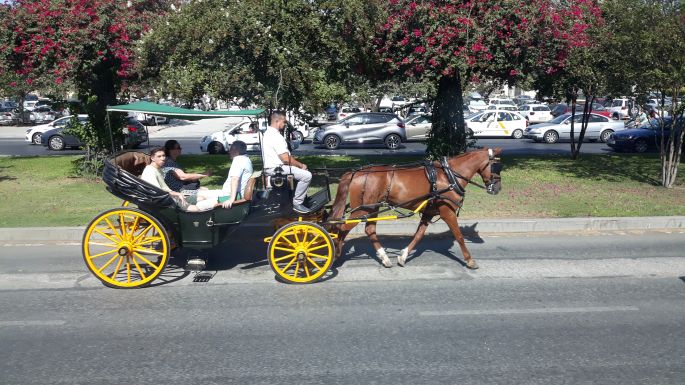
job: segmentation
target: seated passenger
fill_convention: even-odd
[[[215,190],[204,190],[198,191],[198,200],[197,205],[200,210],[204,210],[211,209],[220,205],[224,208],[230,208],[236,200],[243,198],[247,184],[253,172],[253,168],[250,158],[246,156],[247,150],[247,144],[241,141],[234,141],[230,147],[229,152],[229,156],[233,159],[230,167],[227,178],[221,189]],[[222,204],[218,202],[225,199]]]
[[[170,189],[166,184],[161,170],[164,164],[166,157],[164,147],[152,148],[150,155],[151,164],[146,166],[140,177],[143,180],[169,193],[180,209],[187,211],[199,211],[195,205],[190,205],[186,200],[183,194]]]
[[[162,170],[166,184],[174,191],[181,192],[187,195],[195,194],[200,187],[199,179],[206,177],[211,176],[211,172],[199,173],[187,173],[182,170],[176,161],[182,149],[177,140],[166,140],[164,148],[166,160]]]

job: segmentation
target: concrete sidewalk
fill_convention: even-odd
[[[685,216],[666,216],[662,217],[604,217],[582,218],[541,218],[464,220],[459,222],[462,231],[465,236],[477,234],[497,234],[574,232],[610,231],[661,230],[668,229],[685,231]],[[25,242],[81,242],[85,227],[37,227],[35,228],[0,228],[0,242],[20,243]],[[378,223],[378,233],[382,235],[413,235],[418,225],[418,221],[391,221]],[[427,234],[438,234],[450,231],[444,222],[440,221],[428,227]],[[356,226],[350,234],[364,234],[364,226]]]

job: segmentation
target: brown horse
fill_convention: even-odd
[[[432,162],[431,167],[426,165],[406,166],[372,166],[348,172],[342,176],[332,210],[331,219],[342,219],[345,213],[348,194],[352,211],[347,219],[366,218],[375,218],[378,214],[380,203],[411,210],[419,209],[424,205],[420,223],[412,240],[398,258],[398,265],[403,266],[409,254],[423,237],[430,222],[437,215],[446,222],[460,246],[467,267],[474,269],[478,267],[465,245],[457,220],[459,210],[463,201],[466,185],[472,184],[485,189],[491,194],[497,194],[501,189],[501,165],[497,157],[501,152],[501,148],[479,150],[447,158],[440,162]],[[391,263],[376,234],[376,221],[368,221],[366,225],[366,233],[371,241],[379,259],[385,267],[390,267]],[[345,237],[357,223],[336,224],[331,230],[339,233],[336,243],[337,257],[341,255]],[[485,184],[481,185],[472,180],[476,173],[480,175]],[[435,184],[428,179],[432,173]]]

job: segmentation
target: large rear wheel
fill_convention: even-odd
[[[168,236],[161,223],[149,214],[135,208],[119,208],[106,211],[94,218],[88,226],[83,238],[82,249],[84,260],[89,270],[108,287],[131,288],[146,286],[157,277],[164,269],[168,261],[170,249]]]
[[[322,278],[332,264],[335,248],[331,237],[325,229],[318,225],[310,222],[293,222],[279,229],[271,238],[268,248],[268,257],[270,266],[280,279],[293,283],[312,283]]]

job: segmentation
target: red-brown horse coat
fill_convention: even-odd
[[[424,196],[432,191],[423,166],[406,168],[389,166],[373,166],[344,174],[341,179],[333,206],[331,219],[341,219],[344,215],[348,194],[351,208],[378,203],[385,201],[392,205],[397,205]],[[471,268],[477,268],[477,264],[466,247],[457,221],[456,202],[462,201],[462,196],[451,190],[442,194],[446,199],[437,199],[424,208],[419,225],[413,239],[397,260],[402,266],[407,256],[424,236],[427,227],[433,217],[439,215],[447,224],[459,244],[467,266]],[[489,151],[485,149],[451,157],[447,160],[450,168],[467,179],[472,179],[478,172],[485,183],[491,180]],[[366,231],[381,261],[387,267],[391,266],[376,234],[376,222],[366,222]],[[332,231],[338,230],[337,249],[337,257],[341,255],[345,237],[357,224],[336,225]],[[437,191],[449,186],[447,175],[436,161],[437,181]],[[365,215],[374,216],[378,208],[357,210],[351,213],[348,219],[355,219]],[[411,210],[415,209],[424,201],[420,199],[401,207]],[[459,178],[458,183],[464,188],[469,184],[466,180]],[[493,149],[494,156],[501,154],[501,148]]]

